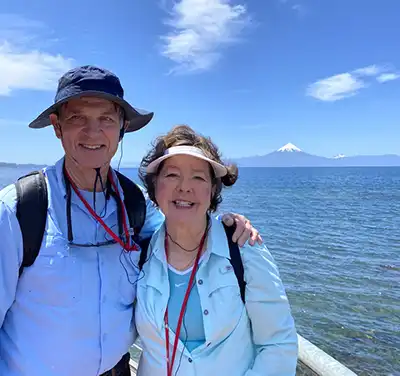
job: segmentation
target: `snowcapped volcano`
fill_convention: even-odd
[[[347,156],[340,154],[329,158],[308,153],[303,151],[293,144],[289,143],[274,151],[264,155],[253,156],[241,158],[234,160],[238,165],[240,167],[327,167],[360,166],[400,166],[400,155],[375,155]]]
[[[291,143],[289,143],[285,145],[277,150],[279,152],[301,152],[301,149],[300,149],[293,144]]]

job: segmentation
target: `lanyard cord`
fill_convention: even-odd
[[[200,243],[198,252],[194,263],[189,282],[181,309],[177,325],[173,347],[172,354],[172,359],[170,358],[169,343],[169,335],[168,312],[168,306],[167,306],[164,317],[166,344],[167,371],[167,376],[172,376],[173,366],[175,359],[181,327],[187,304],[189,297],[194,281],[195,275],[197,271],[198,265],[205,241],[208,226],[207,226]],[[165,236],[165,242],[164,240],[165,247],[166,257],[168,261],[168,236],[166,231]]]
[[[64,167],[64,174],[66,183],[67,199],[67,213],[68,235],[68,240],[72,241],[73,237],[72,233],[71,210],[71,186],[78,197],[92,216],[104,229],[109,235],[127,251],[138,250],[137,244],[130,244],[130,236],[127,224],[126,214],[124,208],[124,204],[119,193],[110,170],[109,169],[108,178],[114,191],[110,190],[111,194],[116,201],[118,212],[119,226],[120,234],[124,233],[124,238],[125,242],[116,234],[110,229],[84,198],[66,170]]]

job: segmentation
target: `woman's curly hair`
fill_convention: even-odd
[[[139,176],[145,187],[151,200],[157,205],[155,194],[155,179],[162,168],[163,163],[160,164],[156,173],[149,174],[146,171],[147,166],[152,162],[162,156],[167,149],[173,146],[181,146],[183,145],[196,147],[202,150],[207,157],[223,165],[227,168],[228,173],[224,176],[220,178],[216,178],[213,169],[210,164],[210,169],[212,180],[212,184],[215,189],[214,195],[211,199],[209,210],[211,212],[215,212],[222,201],[221,192],[223,186],[227,187],[232,185],[237,181],[238,175],[238,167],[234,164],[226,164],[221,160],[221,156],[217,147],[210,138],[207,138],[197,133],[187,125],[179,125],[172,128],[166,135],[160,136],[152,143],[152,148],[142,160],[139,169]]]

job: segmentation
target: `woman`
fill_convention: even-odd
[[[139,376],[211,375],[248,376],[268,375],[295,376],[297,359],[297,336],[288,301],[273,258],[265,246],[247,246],[240,250],[246,284],[245,305],[241,299],[239,285],[229,259],[228,238],[222,224],[210,214],[216,211],[221,201],[221,186],[232,186],[237,179],[237,167],[224,165],[216,147],[211,141],[197,134],[188,126],[177,126],[165,136],[157,139],[154,147],[142,161],[140,175],[150,197],[165,215],[165,222],[153,236],[149,247],[148,258],[142,269],[143,273],[138,282],[137,301],[135,312],[136,325],[143,345],[143,349],[138,372]]]

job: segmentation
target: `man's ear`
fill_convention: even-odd
[[[127,128],[129,125],[129,121],[124,121],[124,125],[123,126],[120,130],[120,135],[119,140],[120,142],[123,138],[125,134],[125,132]]]
[[[50,114],[49,118],[54,130],[55,134],[58,139],[61,139],[62,137],[62,133],[58,116],[55,114]]]

